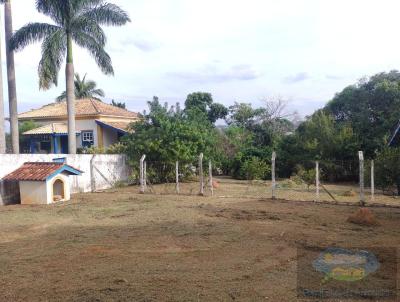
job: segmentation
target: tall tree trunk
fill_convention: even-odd
[[[66,97],[67,101],[68,121],[68,150],[69,154],[76,154],[76,138],[75,115],[75,98],[74,75],[74,69],[72,51],[72,40],[70,34],[67,34],[67,44],[68,42],[67,51],[67,56],[66,73],[65,71],[66,79]]]
[[[6,144],[5,129],[4,104],[3,85],[2,64],[1,65],[2,60],[1,47],[1,42],[0,45],[0,154],[2,154],[6,153]],[[1,34],[0,36],[0,42],[1,40]]]
[[[4,5],[5,24],[6,44],[7,73],[8,81],[9,110],[10,112],[10,127],[11,133],[12,149],[13,153],[18,154],[19,152],[19,141],[18,118],[17,100],[16,85],[15,70],[14,57],[14,52],[10,50],[9,43],[12,36],[13,35],[12,18],[11,0],[7,0]]]

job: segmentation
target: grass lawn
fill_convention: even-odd
[[[248,186],[243,182],[222,182],[214,197],[138,194],[138,187],[114,189],[101,193],[75,195],[70,203],[36,207],[20,206],[0,207],[0,301],[296,301],[297,252],[324,246],[398,247],[400,243],[400,208],[371,208],[381,225],[377,227],[359,226],[346,222],[347,217],[356,211],[357,207],[351,206],[262,199],[256,194],[250,194]],[[194,191],[193,184],[183,184],[182,191]],[[162,192],[163,187],[155,187],[153,191]]]

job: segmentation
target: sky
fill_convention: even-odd
[[[74,45],[74,59],[76,71],[96,81],[106,94],[105,101],[115,100],[125,102],[128,109],[141,112],[147,108],[147,103],[155,94],[163,102],[176,103],[185,101],[187,94],[197,91],[211,92],[215,101],[229,106],[236,102],[252,103],[255,107],[262,106],[264,100],[280,97],[289,100],[289,109],[298,111],[301,116],[305,116],[322,107],[338,92],[365,76],[400,68],[400,45],[398,19],[400,0],[337,0],[333,1],[305,0],[109,0],[129,12],[132,22],[121,28],[105,28],[108,39],[106,49],[112,58],[115,71],[115,77],[104,76],[87,52]],[[59,86],[46,91],[39,91],[37,69],[40,58],[40,44],[34,44],[15,54],[18,102],[18,111],[22,112],[50,103],[65,89],[64,68],[60,71]],[[14,30],[18,29],[28,22],[53,22],[35,11],[35,0],[12,0]],[[3,76],[5,80],[4,35],[2,30],[3,61]],[[7,102],[6,82],[4,82],[5,98]]]

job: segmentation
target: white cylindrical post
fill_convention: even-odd
[[[203,158],[204,156],[202,152],[199,157],[199,174],[200,186],[200,190],[199,195],[204,195],[204,183],[203,166]]]
[[[374,164],[374,160],[372,160],[371,163],[371,201],[375,201],[375,177],[374,172],[375,174]]]
[[[176,161],[175,169],[176,175],[176,193],[179,194],[180,194],[179,181],[179,163],[180,162]]]
[[[144,177],[144,187],[146,191],[147,187],[147,161],[144,161],[144,166],[143,171],[144,175],[143,179]]]
[[[213,196],[214,194],[213,180],[212,169],[212,163],[210,159],[209,164],[209,178],[211,195]]]
[[[359,151],[359,165],[360,191],[360,204],[361,206],[365,206],[365,195],[364,176],[364,156],[362,151]]]
[[[316,161],[316,201],[319,201],[320,199],[320,174],[319,165],[319,161]]]
[[[144,154],[140,160],[140,193],[144,194],[145,193],[144,176],[144,161],[146,157],[146,154],[145,156]]]
[[[271,170],[272,176],[272,199],[276,199],[276,177],[275,173],[276,157],[276,152],[273,152],[272,155],[272,161]]]

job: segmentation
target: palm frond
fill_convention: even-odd
[[[90,80],[86,82],[85,81],[85,86],[87,90],[93,90],[95,89],[97,85],[96,82]]]
[[[36,0],[36,7],[38,11],[48,16],[53,20],[59,25],[65,25],[66,21],[70,15],[71,9],[70,1],[60,0]]]
[[[63,92],[62,93],[62,94],[56,98],[56,102],[61,102],[65,100],[66,100],[66,91],[65,91]]]
[[[67,47],[65,34],[61,29],[46,38],[45,39],[42,45],[42,57],[40,61],[38,69],[39,77],[39,87],[42,89],[49,89],[53,83],[56,87],[58,83],[58,74],[64,59]]]
[[[80,46],[88,50],[94,58],[97,64],[102,71],[102,72],[106,74],[113,75],[114,71],[112,65],[111,59],[107,52],[105,51],[103,46],[97,42],[94,38],[87,34],[80,32],[73,32],[72,35],[74,41]]]
[[[103,30],[98,23],[94,20],[83,16],[79,16],[79,17],[73,19],[73,20],[70,25],[70,30],[76,32],[81,31],[95,38],[98,43],[104,46],[106,42],[106,36]]]
[[[105,96],[105,92],[101,89],[95,89],[93,90],[92,91],[92,95],[99,96],[99,97],[103,97]]]
[[[96,6],[100,5],[104,3],[104,0],[70,0],[71,2],[72,7],[75,13],[76,12],[80,12],[87,9],[92,8]]]
[[[21,50],[28,45],[34,42],[37,42],[51,35],[60,30],[60,27],[53,25],[45,23],[29,23],[24,26],[15,33],[12,37],[10,43],[10,49],[17,51]]]
[[[102,25],[115,26],[121,26],[126,24],[126,23],[131,21],[127,12],[122,9],[118,6],[114,4],[109,3],[105,3],[99,6],[89,9],[80,16],[90,19],[95,20],[98,24]]]

